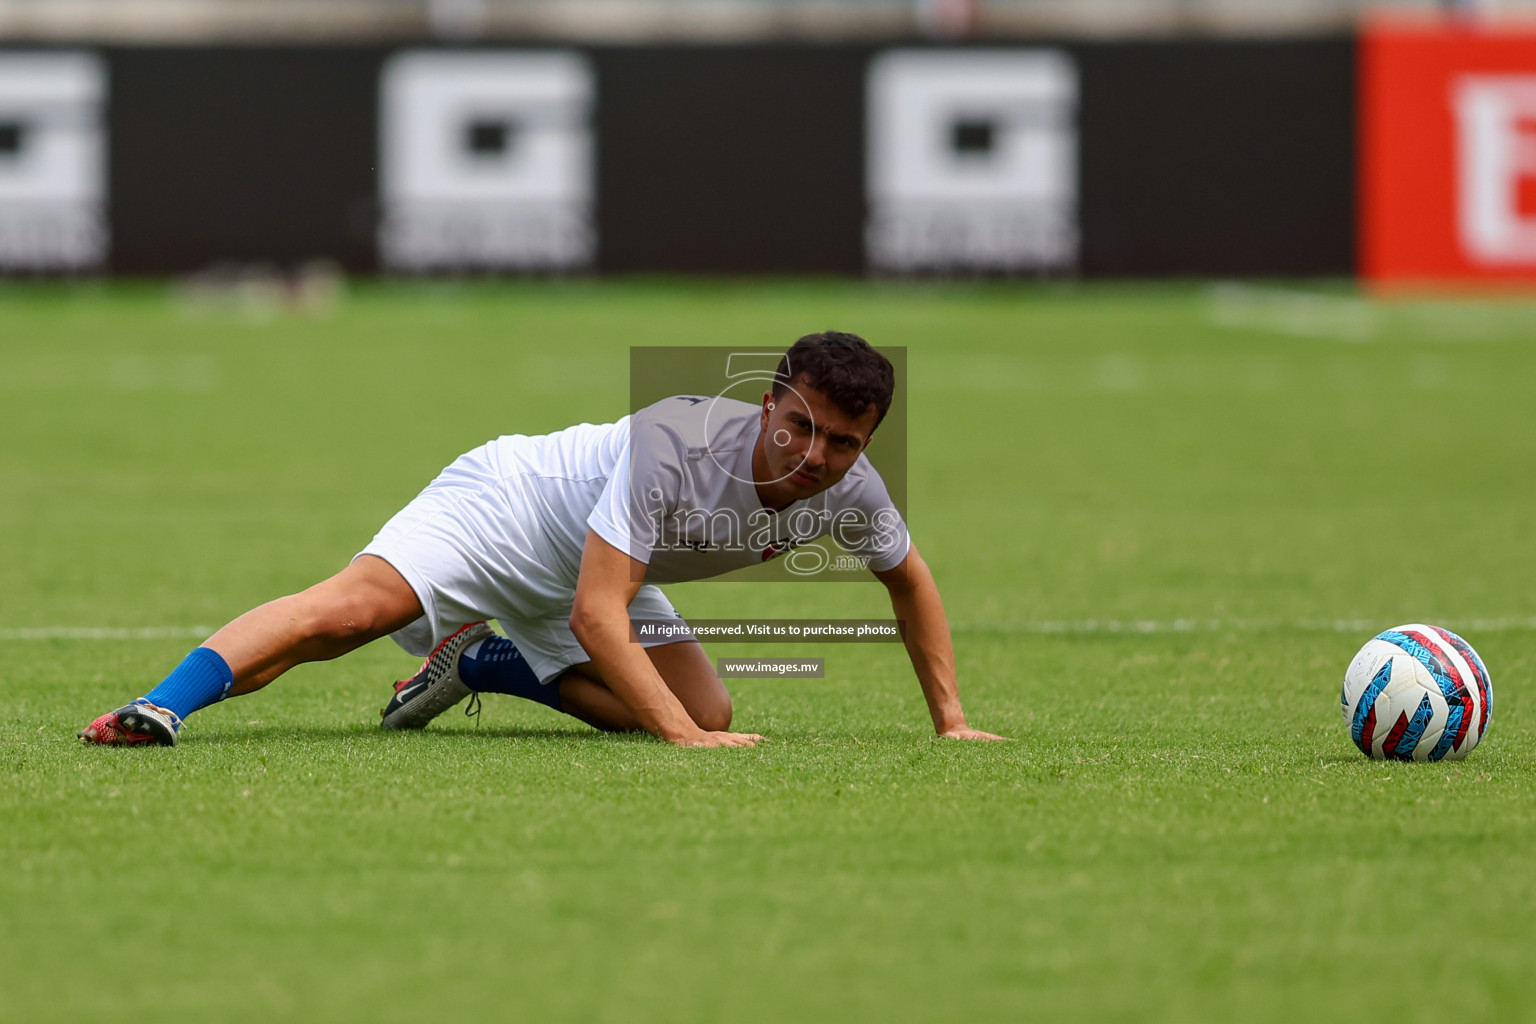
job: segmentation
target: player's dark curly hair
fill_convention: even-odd
[[[775,397],[781,396],[796,378],[804,378],[806,384],[827,397],[842,411],[855,418],[860,417],[872,406],[879,410],[875,426],[884,418],[892,402],[894,390],[894,371],[890,361],[857,335],[834,331],[827,331],[800,337],[785,354],[779,365],[772,390]]]

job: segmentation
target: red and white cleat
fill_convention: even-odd
[[[133,703],[101,716],[76,735],[86,743],[104,745],[149,745],[172,746],[176,744],[182,720],[171,711],[149,703],[141,698]]]

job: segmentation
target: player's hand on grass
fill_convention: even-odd
[[[684,747],[752,747],[765,738],[760,735],[719,731],[702,731],[694,735],[673,740],[676,745]]]
[[[942,737],[965,740],[1000,741],[1012,742],[1010,738],[963,726],[948,729],[938,734]]]

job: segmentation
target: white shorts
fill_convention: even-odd
[[[401,511],[391,518],[361,553],[384,559],[406,579],[422,605],[424,615],[391,636],[407,652],[422,657],[467,623],[496,619],[543,683],[554,681],[571,665],[591,660],[568,626],[580,553],[556,550],[539,534],[537,513],[528,496],[499,473],[492,443],[461,456]],[[631,620],[682,619],[658,587],[643,585],[629,606]],[[693,639],[689,633],[643,643],[646,648]]]

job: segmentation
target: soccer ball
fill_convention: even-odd
[[[1411,623],[1382,632],[1366,643],[1349,665],[1344,678],[1341,702],[1344,717],[1355,745],[1370,758],[1421,761],[1462,758],[1478,744],[1489,724],[1493,700],[1491,679],[1480,657],[1462,638],[1440,627]]]

